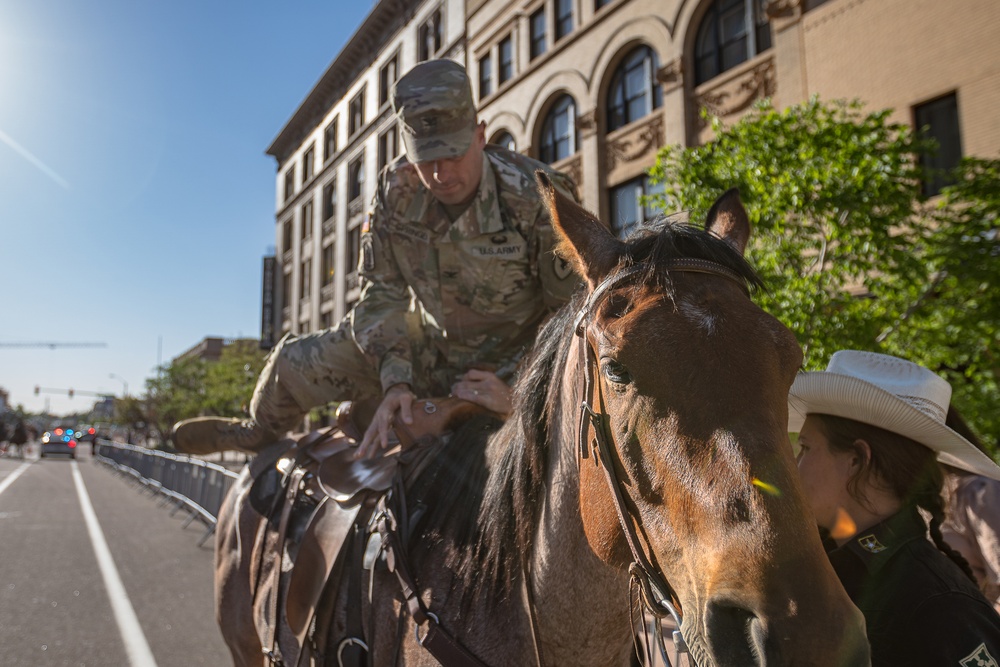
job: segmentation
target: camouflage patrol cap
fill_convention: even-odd
[[[398,118],[407,155],[411,162],[421,162],[463,156],[470,147],[476,125],[476,109],[473,101],[471,87],[465,68],[452,60],[438,59],[418,64],[396,82],[392,95],[392,106]]]

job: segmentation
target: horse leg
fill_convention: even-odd
[[[215,585],[216,619],[224,640],[232,653],[234,667],[261,667],[266,665],[254,622],[250,575],[254,530],[257,524],[257,515],[246,501],[246,494],[252,482],[248,471],[245,467],[243,472],[228,494],[220,510],[216,528],[215,561]]]

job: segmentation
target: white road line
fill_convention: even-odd
[[[24,462],[0,483],[0,494],[2,494],[31,464],[31,462]]]
[[[120,577],[86,489],[77,462],[72,461],[72,472],[86,524],[111,603],[114,614],[132,667],[156,667],[156,663]]]

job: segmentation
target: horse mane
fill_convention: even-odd
[[[475,421],[456,432],[440,459],[448,459],[425,473],[417,483],[430,494],[425,498],[430,509],[423,533],[446,545],[445,564],[461,579],[464,589],[463,605],[484,599],[487,604],[510,595],[526,554],[531,554],[544,495],[552,443],[548,426],[559,416],[560,382],[566,372],[575,316],[585,302],[586,292],[582,289],[544,324],[515,384],[512,414],[505,423]],[[738,251],[724,241],[694,226],[660,218],[622,243],[619,270],[645,262],[648,268],[637,283],[655,285],[673,299],[674,291],[668,273],[659,269],[667,259],[682,257],[706,259],[731,269],[753,290],[762,287],[761,280]],[[495,462],[487,461],[486,446],[498,452]]]

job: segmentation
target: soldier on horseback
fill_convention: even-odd
[[[571,195],[576,190],[570,179],[539,162],[501,147],[485,144],[485,123],[478,121],[467,72],[451,60],[435,60],[419,64],[396,83],[391,99],[407,153],[382,171],[371,212],[363,226],[359,270],[363,286],[359,302],[336,327],[300,336],[287,334],[272,351],[254,392],[249,419],[194,418],[176,424],[173,441],[178,450],[198,454],[230,449],[256,452],[295,426],[310,408],[332,402],[382,397],[360,445],[358,455],[369,456],[386,447],[394,414],[409,424],[414,397],[456,395],[502,415],[510,411],[510,382],[521,354],[533,344],[537,330],[549,314],[566,302],[579,282],[567,264],[552,252],[554,243],[552,223],[535,185],[534,172],[543,169],[558,188]]]

